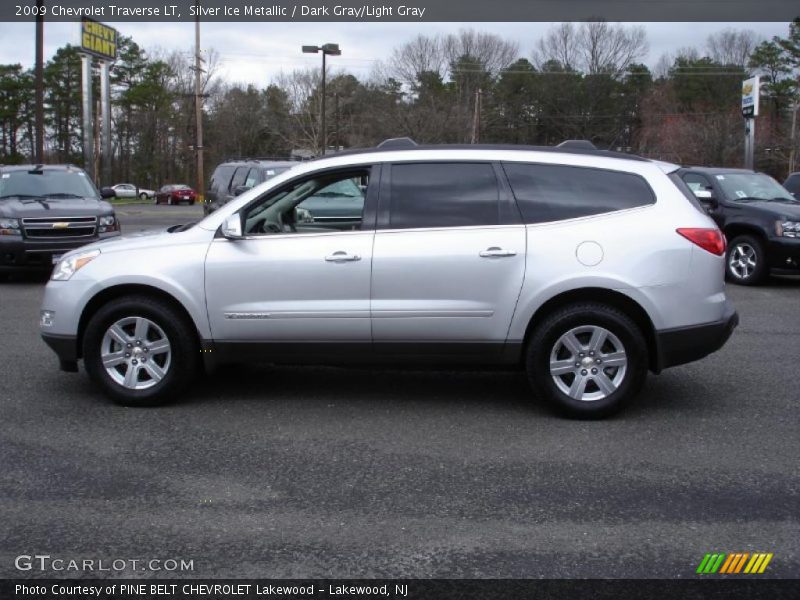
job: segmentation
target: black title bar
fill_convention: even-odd
[[[343,0],[337,1],[315,1],[201,0],[200,20],[211,21],[390,22],[490,22],[581,21],[597,19],[630,22],[717,22],[790,21],[800,15],[800,8],[796,0],[409,0],[384,2]],[[79,21],[83,16],[106,22],[191,21],[196,18],[195,0],[44,0],[44,19],[52,21]],[[36,0],[3,0],[0,4],[0,21],[31,21],[37,16]]]

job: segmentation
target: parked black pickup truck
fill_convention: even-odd
[[[10,272],[33,269],[50,269],[65,252],[100,239],[120,235],[120,228],[112,206],[103,199],[115,195],[111,188],[98,190],[83,170],[72,165],[17,165],[13,166],[0,166],[0,278],[7,276]]]
[[[754,285],[764,280],[771,270],[779,270],[797,273],[800,269],[800,202],[775,180],[765,174],[742,169],[703,167],[690,167],[679,170],[680,176],[718,225],[727,238],[726,273],[729,280],[735,283],[746,285]]]

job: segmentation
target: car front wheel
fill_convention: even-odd
[[[648,368],[647,344],[639,327],[624,313],[610,306],[593,303],[580,303],[567,306],[545,317],[534,330],[526,349],[526,368],[530,382],[536,394],[557,410],[571,417],[589,419],[603,418],[617,412],[635,398],[644,383]]]
[[[752,235],[741,235],[734,238],[729,245],[726,257],[726,274],[728,279],[735,283],[745,285],[756,285],[764,280],[767,274],[766,260],[763,241]]]
[[[84,337],[83,350],[86,370],[92,380],[100,386],[113,401],[130,406],[146,406],[162,404],[172,399],[193,380],[199,369],[199,352],[194,328],[184,315],[169,303],[145,296],[131,296],[114,300],[100,308],[88,323]]]

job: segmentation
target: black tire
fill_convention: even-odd
[[[757,285],[763,282],[766,278],[768,274],[768,269],[765,248],[763,241],[758,236],[747,234],[737,236],[730,242],[726,253],[725,266],[726,278],[733,283],[749,286]],[[742,251],[750,251],[746,249],[753,249],[755,265],[746,275],[740,266],[737,272],[732,265],[732,258],[735,262],[735,256],[741,256]]]
[[[200,357],[196,331],[193,325],[182,313],[167,302],[146,296],[130,296],[114,300],[103,306],[92,317],[87,325],[83,341],[83,352],[85,368],[91,379],[116,403],[128,406],[154,406],[172,401],[194,380],[200,369]],[[113,380],[103,365],[101,357],[101,347],[105,334],[114,323],[127,317],[143,317],[161,328],[170,345],[170,363],[163,378],[151,387],[144,389],[129,389]]]
[[[525,352],[525,365],[529,380],[534,392],[553,408],[566,416],[582,419],[601,419],[619,411],[636,397],[645,381],[648,369],[648,351],[645,337],[635,322],[622,312],[610,306],[598,303],[587,302],[570,305],[548,315],[534,328]],[[558,343],[562,336],[577,328],[601,328],[610,333],[607,349],[621,342],[627,362],[624,372],[619,373],[619,367],[608,367],[602,368],[597,365],[581,365],[581,369],[576,368],[572,381],[581,373],[588,377],[585,389],[589,394],[603,394],[591,372],[601,371],[609,375],[608,380],[619,378],[615,390],[601,398],[593,399],[576,399],[560,389],[550,371],[550,359],[557,345],[564,351],[565,347]],[[590,361],[587,350],[585,358],[569,358],[570,369],[574,361]],[[570,374],[564,374],[559,380],[565,385],[570,384]],[[579,339],[592,334],[588,331],[578,333]],[[556,353],[556,357],[566,361],[566,356]],[[612,345],[612,337],[617,338]]]
[[[139,196],[140,200],[145,201],[149,198],[148,197],[146,193],[140,193]]]

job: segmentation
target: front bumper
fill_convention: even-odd
[[[77,372],[78,349],[77,346],[77,336],[50,334],[42,333],[42,338],[45,342],[56,354],[59,360],[61,370],[71,372]]]
[[[120,235],[119,231],[88,239],[74,240],[33,241],[21,236],[0,236],[0,271],[47,270],[53,270],[53,257],[61,255],[91,243]]]
[[[800,238],[790,238],[782,237],[772,239],[768,242],[767,251],[767,257],[769,266],[774,269],[800,270]]]
[[[719,321],[693,326],[656,331],[657,363],[654,370],[658,372],[666,368],[696,361],[720,349],[728,340],[739,322],[739,318],[732,303],[727,301],[724,316]]]

